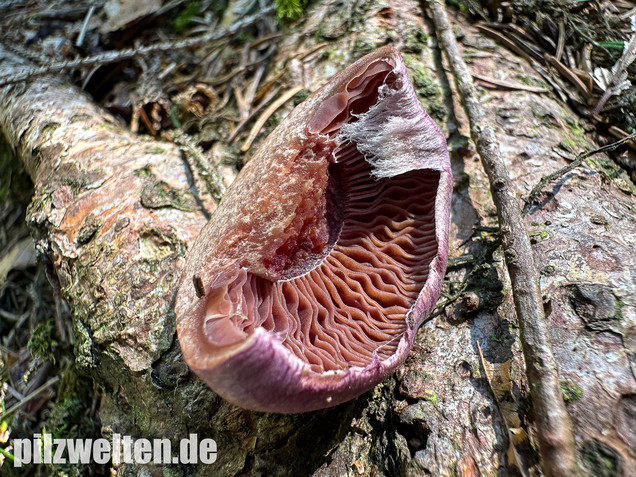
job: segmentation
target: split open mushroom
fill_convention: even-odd
[[[242,408],[276,412],[301,412],[332,406],[357,396],[386,378],[404,361],[418,328],[437,300],[447,261],[449,211],[452,181],[445,138],[418,102],[402,58],[394,48],[387,46],[365,56],[338,74],[302,103],[271,133],[229,189],[214,214],[190,250],[175,304],[178,338],[188,366],[221,396]]]

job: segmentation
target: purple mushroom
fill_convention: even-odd
[[[452,180],[445,138],[418,102],[402,58],[395,48],[385,46],[355,62],[306,99],[271,133],[228,190],[214,214],[190,250],[175,304],[178,337],[186,364],[220,396],[241,407],[254,410],[292,413],[329,407],[354,398],[390,376],[405,359],[418,328],[438,298],[447,260],[449,214]]]

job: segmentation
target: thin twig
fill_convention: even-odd
[[[201,148],[196,143],[194,139],[179,129],[175,129],[172,133],[173,142],[178,145],[185,155],[187,160],[191,158],[194,162],[195,167],[193,169],[197,171],[206,186],[207,190],[217,204],[225,192],[225,185],[222,178],[214,167],[211,167]]]
[[[0,415],[0,420],[6,419],[7,417],[11,415],[18,410],[23,406],[41,394],[47,389],[59,381],[59,376],[55,376],[42,385],[33,392],[12,406],[8,409],[4,413]]]
[[[21,82],[40,75],[57,73],[74,68],[112,63],[130,59],[155,53],[161,53],[198,47],[233,35],[238,31],[255,23],[268,14],[274,11],[274,7],[270,7],[240,21],[220,32],[211,32],[202,36],[174,42],[165,42],[144,46],[108,52],[98,55],[67,61],[54,63],[39,67],[24,69],[0,79],[0,87],[10,84]],[[3,72],[0,68],[0,77]]]
[[[232,144],[248,123],[278,94],[280,87],[275,87],[274,90],[270,91],[256,107],[252,110],[247,118],[239,123],[237,125],[232,132],[226,141],[230,144]]]
[[[554,55],[557,60],[560,61],[563,54],[565,43],[565,24],[563,20],[561,20],[558,25],[559,29],[559,33],[557,45],[555,55]]]
[[[456,80],[458,91],[469,119],[471,135],[490,183],[493,200],[497,209],[504,255],[511,282],[512,293],[520,329],[520,334],[533,406],[543,470],[546,476],[575,476],[579,473],[571,421],[565,408],[559,381],[558,369],[550,345],[538,278],[528,234],[522,219],[520,207],[507,171],[502,159],[499,145],[492,126],[488,120],[480,103],[469,71],[461,56],[444,4],[438,0],[426,0],[432,11],[438,38],[445,52]]]
[[[10,321],[18,322],[22,321],[30,315],[31,311],[27,311],[27,312],[20,315],[6,311],[7,310],[0,309],[0,317]]]
[[[21,400],[25,398],[25,396],[18,391],[7,383],[5,383],[7,392],[12,395],[15,399]],[[0,392],[0,396],[1,398],[1,394]]]
[[[618,141],[584,153],[579,155],[574,161],[560,169],[550,174],[543,176],[527,197],[522,213],[523,215],[527,214],[530,209],[535,202],[537,198],[542,192],[543,188],[549,183],[563,176],[581,165],[583,161],[589,157],[598,153],[604,152],[616,149],[617,147],[630,141],[636,137],[636,132],[632,132],[629,136],[625,137]]]
[[[85,17],[82,27],[76,41],[75,45],[79,47],[81,47],[83,43],[88,25],[91,18],[94,12],[95,8],[95,6],[91,6]]]
[[[14,339],[18,330],[23,326],[26,321],[33,313],[33,308],[31,310],[22,314],[16,324],[5,338],[4,343],[6,346],[10,346]]]
[[[492,84],[492,85],[508,90],[517,90],[530,92],[535,93],[545,93],[551,91],[546,88],[535,87],[519,84],[514,84],[498,80],[477,74],[478,73],[471,73],[474,78],[483,82]]]

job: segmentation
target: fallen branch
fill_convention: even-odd
[[[561,392],[557,365],[550,346],[538,279],[528,234],[523,223],[519,204],[502,158],[498,142],[477,96],[470,73],[461,56],[444,4],[436,0],[427,0],[431,9],[438,37],[456,79],[458,91],[469,119],[471,134],[489,181],[501,228],[501,235],[506,263],[511,280],[512,292],[520,328],[520,333],[533,405],[544,474],[550,476],[571,476],[579,474],[571,421],[566,411]]]
[[[525,215],[527,213],[535,202],[537,198],[542,192],[543,188],[549,183],[563,176],[581,165],[584,160],[591,156],[601,152],[604,152],[616,149],[617,147],[630,141],[636,137],[636,132],[633,132],[632,134],[618,141],[581,154],[573,161],[569,164],[558,170],[550,174],[543,176],[525,200],[525,204],[521,214]]]

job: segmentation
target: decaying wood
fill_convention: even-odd
[[[149,438],[167,437],[175,442],[193,432],[217,440],[219,461],[210,466],[161,468],[177,475],[502,475],[508,467],[506,427],[480,368],[479,343],[486,361],[505,364],[510,370],[510,400],[515,402],[524,427],[532,437],[534,431],[525,396],[528,388],[512,300],[501,292],[509,286],[503,263],[488,235],[497,222],[486,179],[464,137],[463,114],[452,101],[443,68],[417,1],[358,2],[355,9],[335,0],[314,1],[302,20],[286,28],[264,80],[295,76],[285,88],[301,85],[312,92],[332,74],[376,47],[390,42],[404,53],[423,105],[449,134],[455,179],[451,253],[475,258],[448,272],[448,296],[467,280],[466,293],[423,325],[409,357],[393,378],[351,403],[318,412],[288,416],[243,411],[221,400],[187,370],[175,338],[171,303],[186,252],[215,204],[203,188],[193,194],[192,177],[175,144],[134,136],[83,93],[51,77],[0,88],[0,125],[37,185],[29,217],[41,254],[50,260],[63,295],[72,305],[77,362],[105,392],[100,413],[104,437],[117,433]],[[533,246],[536,263],[541,265],[541,289],[550,312],[546,322],[560,371],[560,378],[581,390],[568,404],[581,461],[588,466],[609,455],[616,470],[634,468],[636,439],[633,428],[636,388],[632,366],[636,296],[632,276],[636,230],[632,190],[604,166],[583,164],[542,195],[526,217],[526,227],[539,238]],[[567,107],[539,92],[489,90],[484,115],[494,123],[516,194],[526,197],[540,176],[565,164],[557,144],[586,143]],[[532,68],[506,51],[494,51],[475,59],[471,67],[476,73],[508,84],[514,74],[532,75]],[[538,474],[532,446],[520,449],[532,475]],[[120,465],[116,475],[143,475],[141,467]],[[467,42],[484,40],[472,27],[461,24]],[[3,67],[16,59],[0,48]]]
[[[457,82],[457,87],[468,116],[472,138],[476,146],[490,183],[490,187],[498,215],[505,259],[512,286],[512,292],[521,333],[525,362],[535,415],[544,473],[557,476],[573,476],[579,473],[571,421],[565,407],[559,382],[558,367],[551,348],[537,271],[528,233],[522,220],[521,208],[502,158],[500,148],[493,129],[481,106],[469,71],[461,56],[444,4],[433,0],[428,3],[432,11],[436,30]]]

